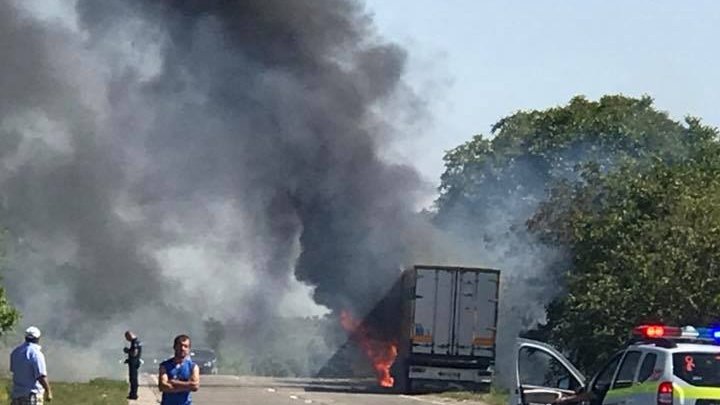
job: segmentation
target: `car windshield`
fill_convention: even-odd
[[[677,353],[673,354],[673,365],[674,375],[680,378],[684,381],[692,385],[699,386],[720,386],[720,353],[695,353],[688,352],[684,353]]]
[[[214,351],[205,349],[200,349],[196,350],[192,350],[192,357],[197,358],[207,359],[211,359],[215,357],[215,355]]]

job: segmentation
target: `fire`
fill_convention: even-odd
[[[351,314],[347,311],[342,311],[340,315],[340,321],[344,329],[350,333],[360,346],[371,361],[376,372],[379,385],[390,388],[394,386],[394,379],[390,373],[390,368],[398,355],[396,342],[385,342],[373,338],[368,328],[359,321],[353,318]]]

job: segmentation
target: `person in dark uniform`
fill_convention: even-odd
[[[162,362],[159,368],[158,383],[158,388],[162,395],[161,405],[192,405],[191,392],[199,390],[200,380],[199,366],[194,363],[190,357],[191,342],[189,336],[185,335],[179,335],[173,340],[174,357]]]
[[[130,391],[127,397],[129,399],[134,400],[138,399],[138,371],[141,365],[142,345],[137,336],[132,331],[125,331],[125,338],[130,344],[130,348],[126,347],[122,350],[127,354],[127,358],[125,362],[128,366],[128,373],[129,377]]]

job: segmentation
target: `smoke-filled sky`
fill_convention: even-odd
[[[0,178],[3,224],[8,230],[9,266],[4,278],[11,297],[29,322],[43,325],[52,334],[75,341],[109,324],[143,330],[151,327],[183,331],[182,313],[192,313],[186,324],[208,316],[258,326],[271,315],[349,309],[362,314],[381,297],[401,268],[430,253],[431,233],[414,208],[426,185],[413,167],[385,161],[381,151],[396,134],[396,123],[425,119],[425,103],[404,81],[407,51],[379,37],[361,3],[354,1],[217,1],[83,0],[51,3],[2,0],[0,4],[0,46],[4,62],[0,67],[0,134],[3,142]]]

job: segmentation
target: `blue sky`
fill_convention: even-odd
[[[373,14],[379,33],[384,37],[405,47],[409,53],[408,79],[414,89],[429,100],[432,124],[405,130],[408,134],[395,144],[390,155],[406,162],[412,162],[429,181],[436,184],[443,169],[442,156],[445,151],[467,140],[475,133],[488,134],[491,125],[501,117],[521,109],[541,109],[566,103],[574,95],[583,94],[592,99],[611,93],[620,93],[631,96],[650,95],[656,100],[656,106],[678,120],[688,114],[702,117],[709,125],[720,126],[720,45],[720,1],[574,1],[394,0],[366,0],[367,11]]]

